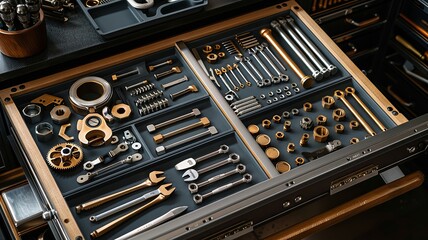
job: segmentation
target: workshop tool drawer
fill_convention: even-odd
[[[2,103],[11,126],[17,153],[41,196],[46,208],[45,218],[54,224],[58,238],[85,239],[93,238],[106,239],[118,238],[142,226],[145,238],[200,238],[224,231],[223,235],[249,231],[264,219],[284,212],[327,193],[334,194],[370,177],[402,160],[424,151],[427,128],[422,119],[414,123],[414,127],[399,126],[407,120],[385,98],[334,43],[295,2],[290,1],[183,34],[1,91]],[[156,228],[152,221],[174,218]],[[167,214],[172,209],[186,211],[179,216]],[[406,151],[406,146],[419,143],[413,151]],[[398,141],[406,135],[406,144]],[[303,41],[309,46],[300,50]],[[295,40],[299,46],[290,46]]]

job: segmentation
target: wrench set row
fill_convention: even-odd
[[[191,182],[188,186],[189,191],[193,194],[193,199],[196,204],[200,204],[209,197],[242,184],[251,182],[253,176],[247,173],[246,172],[246,166],[240,163],[240,157],[238,154],[234,153],[229,154],[228,158],[219,161],[198,170],[191,168],[201,162],[229,152],[229,146],[225,145],[221,145],[219,149],[204,155],[197,158],[188,158],[180,162],[175,165],[176,170],[187,170],[182,175],[185,182]],[[200,188],[208,186],[235,174],[242,174],[242,179],[228,183],[222,186],[216,188],[204,194],[198,194]],[[229,164],[235,164],[238,163],[235,168],[235,169],[223,172],[198,183],[193,182],[199,179],[203,175],[209,172],[220,168]]]
[[[370,110],[359,97],[353,87],[346,87],[345,91],[339,90],[334,90],[334,97],[326,95],[313,103],[309,102],[305,102],[299,106],[286,110],[269,118],[264,118],[258,123],[254,123],[252,118],[248,120],[247,129],[254,137],[256,141],[262,148],[269,159],[274,162],[277,169],[280,173],[287,172],[294,166],[299,166],[308,161],[315,160],[332,152],[348,144],[354,144],[370,136],[376,134],[361,114],[345,97],[345,95],[351,96],[366,113],[372,122],[379,123],[379,127],[382,131],[386,129],[380,121]],[[344,105],[351,114],[344,110],[341,105]],[[364,128],[365,132],[361,129]]]

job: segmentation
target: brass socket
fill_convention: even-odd
[[[281,116],[277,115],[274,115],[272,118],[272,120],[276,123],[280,123],[281,121]]]
[[[299,143],[301,147],[302,146],[306,146],[308,142],[310,135],[306,133],[304,133],[301,138]]]
[[[305,162],[304,158],[300,157],[297,157],[295,160],[296,165],[299,166],[304,164]]]
[[[262,127],[268,129],[271,127],[271,121],[269,119],[265,119],[263,120],[262,121]]]
[[[318,115],[316,119],[317,125],[322,125],[322,126],[326,125],[327,119],[327,117],[323,115]]]
[[[336,133],[342,134],[343,133],[345,129],[344,125],[340,124],[336,124],[334,127]]]
[[[294,152],[295,150],[295,144],[293,143],[289,143],[287,146],[287,152],[290,153]]]
[[[331,96],[324,96],[322,99],[322,107],[327,109],[331,109],[334,105],[335,103],[335,99]]]
[[[285,135],[283,132],[278,131],[278,132],[275,133],[275,136],[277,140],[281,140],[284,139]]]
[[[218,57],[223,59],[224,57],[225,59],[226,54],[223,52],[218,52],[217,55]]]
[[[346,114],[345,110],[341,109],[342,108],[338,108],[333,111],[332,116],[335,121],[342,121],[346,118]]]
[[[354,130],[358,129],[359,125],[359,122],[354,120],[352,120],[351,122],[350,120],[349,127],[353,130]]]
[[[283,130],[287,132],[288,131],[291,129],[291,121],[288,120],[284,122],[283,126]]]
[[[307,102],[303,104],[303,110],[306,112],[311,112],[313,108],[312,104],[309,102]]]
[[[215,50],[220,50],[221,49],[221,45],[219,44],[215,44],[214,47]]]
[[[329,130],[324,126],[318,126],[314,128],[313,133],[314,140],[317,142],[323,143],[323,142],[327,141],[329,134]]]

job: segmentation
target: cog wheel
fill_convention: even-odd
[[[46,158],[48,165],[52,168],[58,170],[67,170],[71,169],[75,167],[82,161],[83,157],[83,153],[82,149],[78,146],[74,144],[70,143],[60,143],[51,148],[48,152]]]

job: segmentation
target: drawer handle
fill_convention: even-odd
[[[388,85],[387,90],[388,93],[402,105],[406,107],[410,107],[414,105],[412,102],[408,102],[406,101],[396,93],[393,90],[391,85]]]
[[[375,16],[372,18],[359,22],[356,21],[350,18],[346,18],[345,21],[348,23],[357,27],[365,27],[375,23],[379,21],[380,19],[380,18],[376,13]]]
[[[348,42],[348,48],[349,46],[351,50],[346,52],[346,54],[349,58],[350,57],[354,55],[358,52],[358,50],[354,44],[350,42]]]

